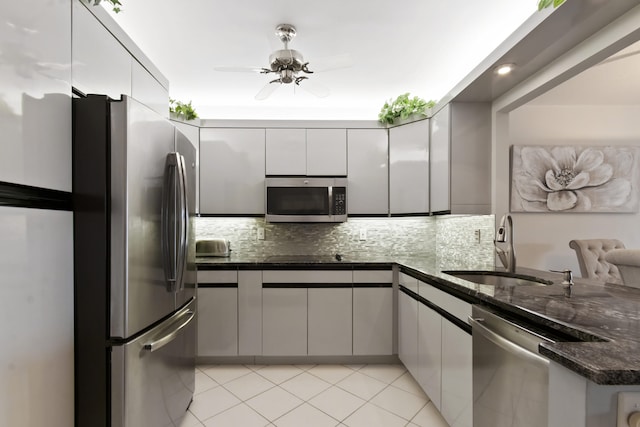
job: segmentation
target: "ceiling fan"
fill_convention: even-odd
[[[275,28],[275,33],[284,45],[283,49],[274,51],[269,57],[269,67],[214,67],[218,71],[249,71],[264,74],[276,74],[277,78],[270,81],[254,96],[256,100],[265,100],[283,84],[294,84],[304,89],[308,92],[318,97],[327,97],[330,92],[329,88],[316,82],[310,81],[307,75],[315,73],[309,67],[309,62],[305,62],[303,55],[297,50],[289,49],[289,43],[297,34],[295,26],[289,24],[280,24]],[[331,69],[340,68],[351,66],[351,61],[348,55],[339,55],[329,61],[325,61],[329,67],[323,67],[324,71]],[[300,84],[305,81],[304,85]]]

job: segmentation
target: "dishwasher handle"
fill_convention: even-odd
[[[487,339],[510,353],[534,363],[541,365],[548,366],[550,361],[542,356],[522,347],[498,334],[482,324],[484,319],[478,318],[468,317],[468,321],[471,325],[473,334],[479,333]]]

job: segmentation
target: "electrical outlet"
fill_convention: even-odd
[[[257,240],[265,240],[265,229],[262,227],[258,227],[256,236]]]
[[[360,229],[359,236],[359,240],[362,241],[366,241],[367,239],[367,230],[365,229]]]
[[[640,411],[640,392],[619,392],[618,397],[617,427],[629,427],[629,422],[628,424],[629,417],[632,413]]]
[[[476,229],[474,232],[475,240],[476,243],[481,243],[481,231],[480,229]]]

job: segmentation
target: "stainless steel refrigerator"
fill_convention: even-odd
[[[116,101],[102,95],[89,95],[73,101],[73,158],[75,345],[75,402],[77,427],[178,427],[192,399],[195,379],[195,346],[196,284],[194,228],[196,151],[186,137],[166,119],[128,96]]]

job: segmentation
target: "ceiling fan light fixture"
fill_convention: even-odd
[[[497,65],[499,66],[495,67],[494,72],[498,75],[502,76],[510,74],[514,69],[516,65],[515,63],[504,63],[506,64]]]
[[[284,69],[290,69],[295,72],[302,71],[306,64],[302,55],[300,52],[292,49],[281,49],[283,50],[278,50],[271,54],[269,58],[271,72],[280,72]]]
[[[296,78],[295,73],[291,70],[285,69],[280,71],[280,82],[283,83],[288,84],[293,82]]]

